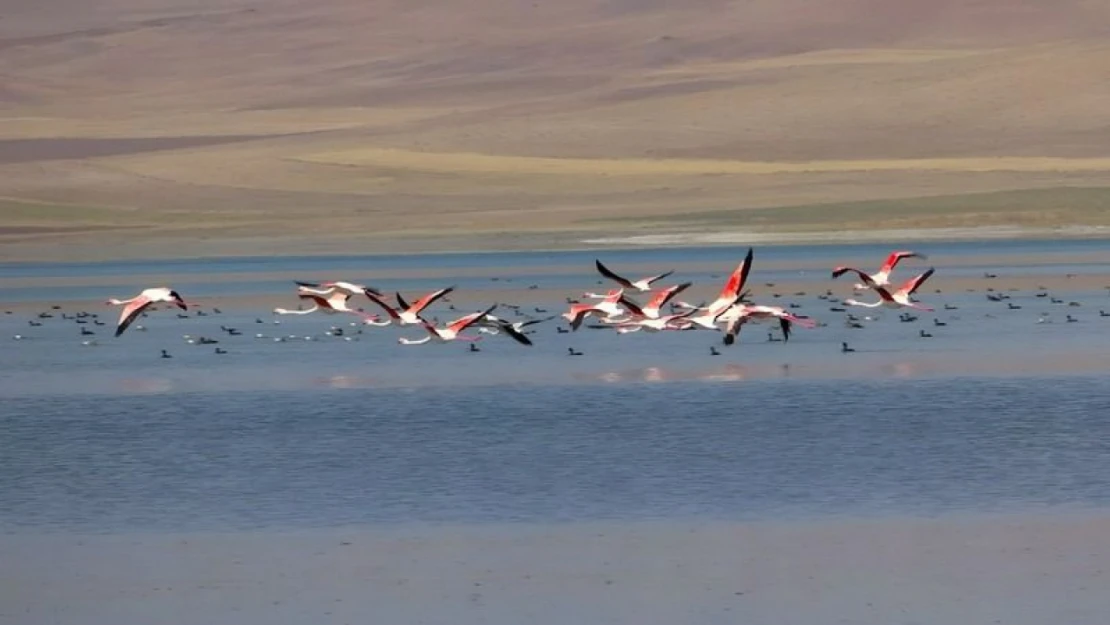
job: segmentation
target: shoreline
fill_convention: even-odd
[[[188,237],[145,237],[114,244],[71,243],[64,241],[0,241],[0,265],[41,264],[102,264],[131,261],[210,260],[237,258],[360,256],[446,256],[456,254],[501,254],[525,252],[573,252],[730,247],[755,245],[771,247],[801,245],[818,247],[844,245],[931,243],[935,244],[1013,241],[1073,241],[1110,240],[1110,228],[1094,226],[1065,226],[1039,229],[985,227],[979,228],[933,228],[865,231],[851,230],[765,232],[738,230],[675,230],[661,234],[626,233],[606,237],[595,230],[424,235],[372,235],[365,238],[337,237],[319,237],[306,241],[286,236],[203,238],[200,244]],[[173,254],[172,250],[186,241],[199,252],[192,254]],[[67,253],[58,254],[58,247],[66,249]],[[366,248],[375,246],[375,251],[367,253]]]

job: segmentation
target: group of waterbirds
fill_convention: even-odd
[[[788,342],[794,327],[814,328],[820,325],[815,319],[791,310],[799,307],[794,303],[784,306],[755,303],[747,286],[755,252],[750,247],[711,301],[693,304],[678,298],[694,283],[688,281],[659,286],[674,270],[638,279],[628,279],[596,259],[594,265],[601,278],[615,283],[613,289],[600,293],[587,292],[566,299],[569,307],[563,314],[534,318],[517,305],[496,303],[443,324],[428,313],[433,304],[448,302],[456,287],[440,288],[410,302],[399,291],[390,297],[372,286],[345,281],[310,282],[295,281],[297,298],[310,307],[293,309],[277,308],[272,311],[277,315],[340,314],[357,318],[351,326],[415,326],[425,331],[421,338],[399,337],[396,342],[405,345],[466,342],[472,352],[483,335],[505,335],[521,345],[532,346],[532,326],[560,317],[568,323],[556,329],[561,333],[575,332],[590,320],[586,327],[612,330],[620,334],[702,330],[720,331],[723,345],[735,345],[743,326],[753,323],[773,323],[781,333],[781,339],[769,332],[767,340]],[[936,271],[931,267],[896,286],[890,279],[899,262],[908,259],[927,259],[926,255],[911,251],[893,251],[875,274],[850,266],[837,266],[830,275],[834,280],[849,272],[858,278],[854,291],[874,291],[879,300],[869,303],[850,298],[837,300],[831,290],[817,297],[834,305],[830,311],[847,312],[846,305],[870,308],[902,309],[901,322],[916,321],[915,311],[934,312],[933,308],[917,302],[913,296]],[[123,307],[114,333],[118,338],[140,317],[163,305],[187,311],[191,305],[176,291],[167,287],[147,288],[131,299],[109,299],[107,303]],[[364,298],[384,314],[369,314],[355,300]],[[848,312],[845,323],[851,328],[862,328],[862,320]],[[518,318],[513,320],[493,314],[500,306],[513,311]],[[1009,299],[1007,295],[988,289],[987,297],[995,301]],[[209,344],[215,340],[186,336],[190,343]],[[840,344],[843,352],[855,351],[845,343]],[[579,350],[568,348],[569,355],[583,355]],[[921,329],[918,336],[926,338],[933,336]],[[343,331],[335,328],[329,333],[339,337]],[[233,336],[239,331],[220,326]],[[946,324],[938,319],[932,319],[937,327]],[[720,355],[716,347],[709,348],[712,355]],[[82,335],[94,333],[82,327]],[[956,309],[945,303],[945,310]],[[536,312],[547,312],[536,306]],[[219,347],[217,353],[228,353]]]
[[[790,339],[792,327],[814,328],[818,323],[810,317],[794,313],[781,306],[754,303],[745,287],[753,264],[754,250],[749,248],[744,258],[730,274],[713,301],[696,305],[675,298],[693,284],[688,281],[655,289],[655,284],[672,275],[673,271],[633,280],[616,273],[599,260],[595,260],[595,268],[601,276],[616,283],[617,287],[605,293],[584,293],[581,299],[569,299],[569,309],[561,316],[568,322],[570,331],[577,331],[588,317],[596,317],[597,324],[590,327],[609,327],[619,333],[706,330],[722,331],[724,345],[734,345],[744,324],[766,322],[778,324],[784,341]],[[427,309],[453,292],[454,286],[427,293],[410,304],[400,292],[395,293],[391,302],[377,287],[343,281],[318,282],[296,281],[298,298],[313,305],[305,309],[274,308],[276,314],[342,313],[357,316],[363,324],[374,326],[420,326],[427,335],[418,339],[399,337],[398,342],[405,345],[479,341],[481,336],[463,334],[471,327],[492,334],[504,334],[522,345],[533,345],[523,328],[548,319],[506,320],[493,314],[500,304],[464,315],[443,325],[437,325],[424,316]],[[839,267],[832,272],[834,278],[846,272],[855,272],[863,282],[862,286],[876,291],[882,299],[874,305],[847,299],[846,304],[929,309],[914,302],[910,296],[933,273],[932,268],[891,293],[888,289],[890,272],[902,258],[923,256],[912,252],[894,252],[876,275],[871,275],[855,268]],[[138,315],[154,303],[169,303],[186,310],[186,304],[176,291],[162,287],[145,290],[130,300],[109,300],[114,304],[124,305],[116,335],[122,334]],[[383,311],[386,319],[351,306],[353,297],[364,297]],[[630,292],[647,293],[645,303],[637,302]]]

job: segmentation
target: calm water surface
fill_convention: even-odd
[[[935,514],[1049,506],[1100,506],[1110,503],[1110,380],[1100,377],[856,381],[784,380],[739,384],[690,383],[446,388],[194,393],[86,398],[80,395],[8,399],[0,413],[5,450],[0,460],[0,527],[6,530],[71,530],[90,531],[283,528],[384,522],[537,521],[620,518],[706,517],[756,519],[836,515]]]

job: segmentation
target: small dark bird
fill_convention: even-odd
[[[855,352],[855,349],[850,347],[849,346],[846,342],[842,342],[842,344],[841,349],[842,353],[846,353]]]
[[[583,352],[575,350],[573,347],[568,347],[568,355],[573,356],[579,356],[583,355]]]

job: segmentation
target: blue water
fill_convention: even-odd
[[[196,276],[174,284],[190,297],[206,297],[207,317],[155,310],[120,338],[111,337],[116,309],[96,308],[104,326],[53,317],[31,327],[28,313],[0,314],[0,334],[7,348],[0,372],[0,531],[100,531],[280,528],[377,523],[689,518],[769,519],[835,516],[922,515],[1032,508],[1105,506],[1110,495],[1110,357],[1110,319],[1097,313],[1110,305],[1106,290],[1084,291],[1056,279],[1051,295],[1082,305],[1054,304],[1031,291],[1009,293],[1016,310],[984,298],[987,280],[974,292],[920,292],[919,298],[939,310],[903,324],[895,313],[856,310],[866,328],[854,330],[815,293],[793,296],[790,280],[813,280],[807,271],[761,270],[759,260],[804,260],[825,273],[832,257],[882,258],[874,245],[759,248],[751,280],[760,302],[787,304],[825,324],[812,330],[798,329],[788,343],[767,341],[770,325],[746,326],[739,345],[724,349],[716,332],[617,335],[610,331],[556,332],[557,320],[535,326],[532,348],[495,336],[483,336],[478,354],[461,345],[401,346],[397,337],[421,338],[420,327],[360,328],[346,316],[273,317],[267,309],[210,310],[243,283],[216,283],[211,277],[237,272],[333,271],[340,278],[357,268],[458,268],[461,292],[469,288],[497,289],[538,317],[563,311],[562,298],[532,299],[525,284],[574,292],[595,287],[591,252],[202,261],[2,266],[3,276],[92,276],[123,286],[136,269]],[[929,245],[926,253],[963,259],[944,275],[1105,273],[1105,264],[992,268],[975,254],[1102,252],[1106,242],[999,242]],[[616,265],[702,261],[730,269],[746,249],[618,250],[602,255]],[[48,289],[58,301],[107,296],[100,285]],[[444,279],[391,279],[379,286],[414,291],[443,286]],[[503,265],[523,270],[509,281],[471,270]],[[443,302],[428,314],[446,320],[470,311]],[[253,287],[266,292],[292,291],[289,283],[269,277]],[[200,336],[217,338],[225,356],[186,340]],[[715,273],[680,274],[674,278],[716,283]],[[549,265],[581,267],[549,274],[537,268]],[[31,289],[3,289],[4,297],[39,292]],[[219,326],[237,327],[243,334],[227,336]],[[762,284],[777,281],[778,299]],[[846,295],[848,284],[829,284]],[[844,341],[857,351],[840,353]]]
[[[583,519],[697,517],[756,519],[836,515],[935,514],[1049,506],[1102,506],[1110,502],[1110,379],[1100,377],[891,381],[769,381],[747,386],[667,384],[660,385],[428,388],[413,393],[384,390],[192,393],[152,397],[116,397],[86,403],[66,396],[7,400],[0,421],[6,451],[0,458],[0,527],[10,530],[239,529],[415,522],[553,521]]]

